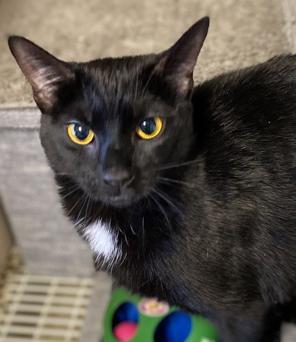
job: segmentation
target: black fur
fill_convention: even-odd
[[[219,329],[221,341],[272,341],[279,337],[280,321],[289,319],[284,308],[288,306],[290,313],[296,288],[296,184],[296,55],[276,57],[260,65],[219,76],[192,89],[192,75],[194,64],[206,34],[207,20],[196,23],[171,49],[161,54],[98,60],[87,63],[66,63],[59,65],[59,70],[50,62],[46,81],[39,85],[34,73],[43,67],[38,47],[20,38],[11,38],[10,47],[20,66],[31,83],[37,104],[42,111],[41,140],[50,164],[55,173],[65,212],[74,223],[80,222],[78,231],[82,234],[86,226],[98,219],[111,224],[119,239],[124,256],[109,268],[96,257],[97,266],[110,272],[118,283],[144,295],[157,296],[194,313],[201,312],[215,322]],[[90,126],[96,134],[96,140],[86,148],[71,143],[65,132],[65,126],[71,119],[77,119]],[[140,120],[152,115],[161,115],[166,124],[161,135],[152,141],[142,141],[133,133]],[[126,188],[110,187],[102,181],[105,173],[113,169],[128,172],[133,179]],[[32,55],[40,57],[32,65]],[[55,73],[62,75],[57,81]],[[22,55],[30,55],[30,61]]]

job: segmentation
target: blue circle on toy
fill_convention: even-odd
[[[118,307],[113,317],[112,325],[113,327],[123,322],[131,322],[138,323],[139,319],[139,312],[135,304],[129,302],[125,302]]]
[[[157,342],[185,342],[189,336],[191,332],[192,328],[192,320],[190,316],[186,313],[182,311],[175,311],[164,318],[159,324],[155,332],[155,336],[154,341]]]

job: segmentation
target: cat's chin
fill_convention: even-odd
[[[131,201],[125,200],[120,200],[120,199],[118,200],[111,200],[108,202],[109,206],[116,208],[126,208],[130,206],[135,202]]]
[[[137,190],[133,188],[128,188],[123,191],[119,191],[119,193],[113,193],[106,194],[99,196],[96,200],[108,206],[108,207],[121,208],[126,208],[134,205],[138,202],[142,200],[144,198],[148,196],[151,190],[150,187],[146,186],[148,187],[140,189]]]
[[[108,196],[104,198],[101,198],[100,201],[107,205],[107,206],[117,208],[123,208],[128,207],[134,204],[139,201],[142,197],[138,195],[132,195],[134,196],[128,195],[121,194],[123,195],[112,196]]]
[[[121,196],[112,196],[114,197],[109,197],[107,201],[106,201],[108,205],[117,208],[123,208],[128,207],[134,204],[141,199],[138,197],[128,198]]]

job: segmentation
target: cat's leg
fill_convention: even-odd
[[[263,335],[261,341],[262,342],[280,342],[280,336],[282,321],[283,319],[281,310],[277,306],[269,309],[266,314],[264,321],[264,326]]]
[[[293,298],[288,302],[275,305],[267,309],[263,315],[259,315],[256,320],[242,320],[235,317],[218,317],[214,323],[218,326],[220,337],[219,341],[226,342],[286,342],[285,337],[281,335],[281,329],[284,323],[292,323],[296,324],[296,298]]]
[[[292,323],[296,324],[296,298],[293,298],[292,300],[286,303],[278,304],[270,307],[265,316],[264,323],[264,328],[263,337],[261,342],[281,342],[279,341],[285,342],[285,336],[282,336],[281,329],[284,323]]]
[[[261,342],[262,333],[263,329],[263,320],[245,320],[239,319],[235,317],[221,317],[214,320],[213,323],[217,326],[218,330],[219,338],[219,342]]]

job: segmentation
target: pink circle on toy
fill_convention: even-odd
[[[137,324],[133,322],[122,322],[120,323],[114,327],[113,332],[113,333],[116,338],[118,342],[129,342],[134,336],[136,332],[137,328]]]

